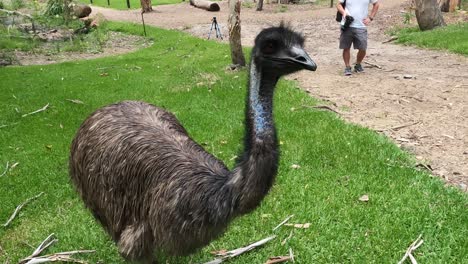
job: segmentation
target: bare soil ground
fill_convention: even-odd
[[[107,56],[123,54],[143,48],[151,45],[151,42],[144,38],[139,36],[125,34],[118,32],[109,32],[108,39],[102,48],[102,52],[83,52],[79,51],[61,52],[57,52],[54,42],[48,42],[43,44],[40,49],[40,52],[32,51],[25,52],[25,51],[14,51],[15,59],[12,65],[42,65],[76,60],[97,58]]]
[[[309,4],[305,5],[289,5],[285,7],[275,4],[265,4],[263,12],[256,12],[254,7],[249,8],[245,4],[241,12],[243,44],[251,46],[256,35],[261,29],[270,25],[277,25],[283,20],[290,23],[295,29],[303,32],[307,39],[306,48],[318,65],[317,73],[301,72],[290,77],[298,81],[302,88],[334,109],[346,120],[383,133],[394,140],[402,148],[414,154],[419,163],[447,182],[467,191],[468,180],[468,58],[441,51],[434,51],[382,42],[390,38],[384,33],[389,27],[403,23],[401,11],[409,5],[405,0],[387,0],[381,3],[381,8],[376,18],[369,28],[369,46],[364,73],[346,77],[341,74],[344,67],[338,47],[339,26],[334,20],[335,8],[320,7]],[[227,1],[221,1],[221,12],[209,12],[192,7],[187,3],[153,7],[155,11],[144,16],[146,24],[164,28],[182,30],[199,37],[206,38],[209,32],[212,17],[216,16],[226,43],[228,10]],[[125,21],[141,23],[139,10],[121,11],[93,7],[93,14],[102,13],[108,20]],[[467,14],[463,13],[446,18],[451,21],[468,20]],[[212,31],[212,38],[216,37]]]

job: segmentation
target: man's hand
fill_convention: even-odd
[[[364,25],[368,26],[372,20],[368,17],[363,20]]]

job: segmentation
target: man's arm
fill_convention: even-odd
[[[380,5],[378,0],[377,2],[373,3],[373,6],[369,16],[368,17],[364,19],[363,23],[367,26],[374,18],[377,13],[378,10]]]
[[[338,11],[343,15],[344,18],[346,16],[345,11],[345,10],[342,5],[342,3],[338,2],[336,6]]]

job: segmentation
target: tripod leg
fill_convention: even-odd
[[[221,33],[220,27],[218,25],[217,30],[219,34],[220,39],[221,38],[222,41],[223,39],[223,37]]]
[[[208,41],[210,38],[213,27],[214,22],[213,24],[212,22],[211,26],[208,36]]]

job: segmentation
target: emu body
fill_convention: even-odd
[[[71,147],[70,172],[72,180],[85,203],[118,245],[120,253],[128,260],[151,262],[157,249],[175,255],[186,255],[205,245],[222,233],[233,218],[251,211],[258,206],[271,187],[277,172],[279,154],[275,127],[273,119],[273,94],[275,85],[281,76],[302,69],[315,70],[316,66],[302,48],[304,40],[300,35],[282,26],[263,30],[257,37],[252,55],[246,104],[246,128],[243,152],[233,170],[228,170],[225,165],[191,139],[174,115],[158,107],[142,102],[126,101],[104,107],[93,113],[80,127]]]

